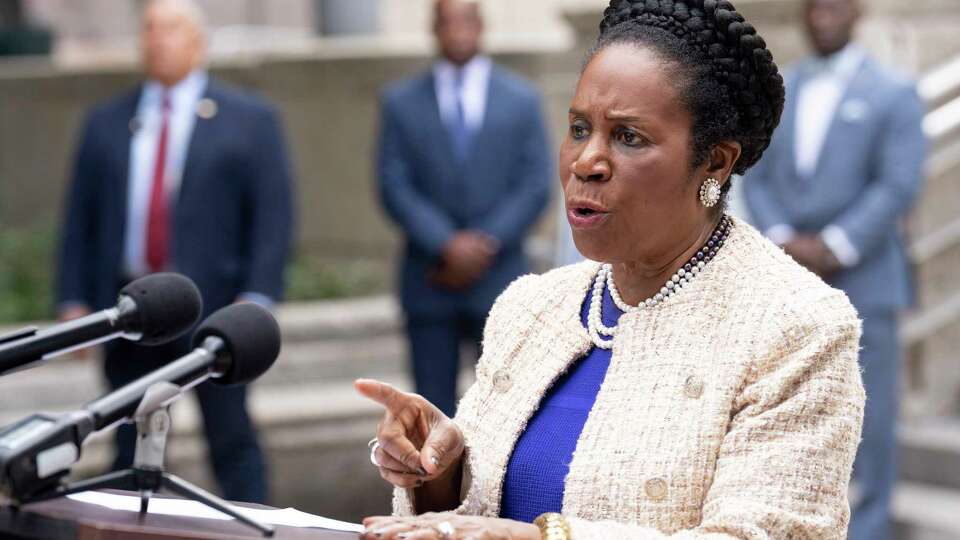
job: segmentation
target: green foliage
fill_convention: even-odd
[[[0,228],[0,324],[10,324],[51,319],[54,315],[53,283],[56,237],[53,225],[42,225],[26,229]],[[384,292],[388,281],[382,265],[360,261],[335,263],[301,253],[287,269],[287,289],[286,300],[292,302],[362,296]]]
[[[286,300],[291,302],[300,301],[341,298],[355,296],[364,296],[384,292],[387,284],[387,279],[380,265],[360,261],[335,263],[301,253],[288,267],[286,276],[287,289]]]
[[[55,237],[53,225],[41,225],[26,229],[18,229],[4,228],[0,229],[0,323],[12,323],[50,319],[53,315],[53,296],[52,287]]]

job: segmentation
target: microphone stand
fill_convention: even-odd
[[[133,468],[108,473],[97,477],[68,484],[38,495],[21,503],[26,504],[48,500],[90,490],[111,489],[138,491],[141,497],[140,516],[147,514],[150,499],[154,493],[164,489],[217,510],[258,531],[265,537],[272,537],[275,531],[272,526],[258,522],[231,506],[224,500],[164,470],[165,446],[171,423],[169,409],[171,401],[180,395],[182,388],[169,382],[159,382],[149,387],[134,415],[138,433]]]

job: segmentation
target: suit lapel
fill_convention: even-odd
[[[110,147],[123,150],[113,154],[117,156],[116,175],[113,187],[116,191],[120,203],[115,208],[121,213],[116,218],[116,223],[121,223],[120,238],[125,238],[127,227],[127,211],[129,203],[129,187],[131,146],[133,135],[140,127],[140,121],[137,116],[138,107],[143,89],[142,85],[129,94],[119,109],[118,125],[110,134]],[[122,246],[122,240],[118,246]]]
[[[423,98],[420,104],[421,116],[427,123],[427,133],[433,133],[438,135],[431,138],[431,143],[439,144],[440,148],[436,155],[443,156],[443,160],[449,171],[460,169],[450,138],[450,133],[440,114],[439,100],[436,91],[436,82],[432,68],[423,79],[423,88],[420,94]]]
[[[861,102],[865,103],[867,95],[870,92],[867,67],[867,60],[864,58],[844,90],[830,121],[830,125],[824,139],[823,144],[815,165],[812,178],[817,179],[833,155],[832,149],[841,146],[841,142],[847,137],[846,131],[852,126],[846,118],[847,108],[850,103]]]
[[[189,137],[189,141],[185,153],[181,180],[176,199],[178,203],[183,200],[185,193],[191,188],[193,183],[197,181],[194,177],[201,154],[198,148],[203,142],[210,140],[210,135],[215,126],[217,118],[217,111],[220,105],[221,95],[216,83],[209,78],[197,108],[194,112],[195,116],[194,124]]]
[[[425,79],[426,87],[421,94],[426,98],[421,106],[424,112],[423,117],[429,121],[428,129],[432,133],[438,133],[443,136],[437,139],[442,139],[441,148],[447,165],[452,170],[460,171],[465,174],[472,170],[476,169],[476,165],[484,160],[483,152],[490,147],[490,139],[495,136],[500,108],[496,106],[502,97],[503,90],[499,83],[497,68],[492,66],[488,81],[486,102],[483,120],[479,129],[473,136],[466,159],[462,161],[457,157],[450,139],[450,131],[441,116],[438,98],[436,92],[436,82],[432,70]]]
[[[792,186],[800,185],[796,180],[796,134],[799,92],[807,77],[806,64],[800,64],[791,76],[791,80],[787,85],[787,92],[783,117],[779,128],[784,133],[782,138],[784,147],[783,154],[789,158],[783,162],[789,166],[788,171],[790,175],[785,178]],[[776,176],[785,176],[779,174]]]
[[[484,155],[485,151],[491,148],[491,138],[496,136],[500,124],[498,115],[502,108],[498,106],[501,102],[503,90],[500,85],[496,67],[491,67],[486,91],[487,94],[482,123],[479,130],[473,135],[466,162],[466,172],[477,170],[489,157]]]
[[[121,119],[123,123],[114,133],[114,140],[112,141],[116,148],[123,148],[128,151],[118,153],[120,160],[118,169],[120,172],[120,179],[125,189],[129,182],[130,148],[133,135],[140,127],[140,121],[137,116],[138,108],[143,89],[142,85],[131,93],[121,109]]]

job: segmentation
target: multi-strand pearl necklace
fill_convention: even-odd
[[[602,321],[602,301],[604,286],[608,289],[616,306],[625,313],[652,308],[664,302],[676,294],[703,270],[707,263],[711,261],[728,237],[732,222],[728,216],[724,215],[713,232],[710,238],[696,254],[668,280],[658,293],[635,306],[628,305],[623,300],[614,282],[612,265],[606,263],[601,265],[594,282],[588,314],[588,333],[595,346],[604,349],[612,349],[613,341],[618,327],[606,327]]]

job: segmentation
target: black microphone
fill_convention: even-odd
[[[118,421],[129,418],[136,409],[147,389],[159,382],[170,382],[186,390],[210,379],[219,384],[228,385],[245,384],[257,378],[270,368],[280,352],[281,340],[279,325],[269,310],[253,303],[232,304],[215,312],[200,325],[193,337],[193,351],[177,360],[83,407],[92,414],[94,430],[103,429]]]
[[[42,330],[28,329],[0,338],[0,375],[65,353],[119,337],[149,345],[159,345],[176,339],[192,328],[200,318],[202,311],[202,298],[195,284],[187,277],[174,273],[157,273],[135,280],[122,289],[116,306]]]
[[[194,351],[153,372],[85,405],[79,410],[55,415],[43,414],[34,415],[0,430],[0,491],[14,500],[21,501],[57,486],[59,481],[79,458],[83,441],[93,432],[108,428],[131,418],[149,388],[158,383],[168,382],[181,387],[181,393],[170,398],[167,403],[173,401],[185,391],[207,380],[226,385],[245,384],[257,378],[271,367],[279,354],[281,343],[280,329],[275,319],[267,309],[252,303],[229,305],[206,318],[193,337]]]

